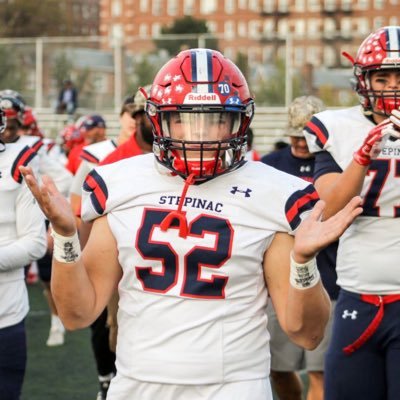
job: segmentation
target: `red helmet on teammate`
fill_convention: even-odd
[[[375,91],[371,89],[370,76],[370,72],[385,69],[400,70],[400,27],[396,26],[386,26],[379,29],[367,37],[360,46],[355,61],[346,53],[343,54],[352,61],[354,68],[354,74],[357,80],[356,91],[360,97],[361,104],[366,112],[389,116],[392,110],[400,108],[400,90],[395,90]]]
[[[62,140],[62,145],[66,153],[69,153],[74,146],[81,144],[84,142],[84,138],[80,131],[76,126],[75,124],[68,124],[70,125],[66,125],[60,133],[60,136]]]
[[[25,132],[26,135],[35,136],[37,136],[43,138],[44,136],[38,125],[38,123],[36,117],[33,112],[32,108],[28,107],[26,107],[24,111],[22,124],[22,128]]]
[[[194,173],[194,179],[206,180],[234,169],[243,163],[246,152],[246,132],[254,113],[254,103],[243,75],[236,65],[217,51],[206,49],[193,49],[183,51],[164,65],[155,78],[146,106],[146,111],[153,125],[154,139],[153,147],[157,161],[175,173],[185,178]]]

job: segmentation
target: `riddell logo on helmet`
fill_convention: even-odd
[[[400,65],[400,58],[398,57],[394,58],[393,56],[393,58],[387,57],[382,60],[382,64],[393,64]]]
[[[220,104],[220,100],[218,96],[214,93],[188,93],[185,97],[183,104],[196,104],[200,103],[211,104]]]

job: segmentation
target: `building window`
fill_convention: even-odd
[[[119,0],[113,0],[112,5],[112,12],[111,12],[113,17],[117,17],[121,15],[122,11],[121,1]]]
[[[252,11],[257,12],[261,11],[259,9],[259,1],[257,0],[249,0],[249,9]]]
[[[142,38],[146,38],[148,35],[148,25],[144,23],[141,23],[139,26],[139,36]]]
[[[142,13],[146,13],[148,10],[149,1],[147,0],[140,0],[140,12]]]
[[[250,20],[248,24],[248,33],[250,38],[254,39],[258,39],[260,36],[260,22],[262,21],[256,20]]]
[[[241,37],[246,37],[247,33],[247,26],[246,22],[240,21],[242,22],[238,22],[238,36]]]
[[[367,10],[369,7],[369,0],[358,0],[357,8],[360,10]]]
[[[238,8],[241,9],[247,9],[247,0],[238,0]]]
[[[306,62],[316,66],[320,65],[319,52],[319,47],[313,46],[309,46],[307,49],[307,55]]]
[[[230,58],[228,59],[233,59],[234,55],[234,49],[231,47],[225,47],[224,52],[225,57]]]
[[[280,20],[277,27],[278,35],[281,39],[282,38],[287,36],[289,32],[287,20]]]
[[[309,19],[307,22],[307,33],[309,38],[318,38],[319,34],[319,22],[321,22],[317,19]]]
[[[293,58],[294,58],[293,62],[294,66],[298,67],[303,66],[305,58],[305,54],[304,47],[300,46],[295,46],[293,49]]]
[[[167,7],[167,9],[168,15],[172,15],[173,16],[177,14],[178,9],[177,0],[168,0]]]
[[[302,38],[305,36],[306,28],[305,20],[301,19],[299,19],[295,21],[294,30],[295,36],[301,38]]]
[[[323,48],[324,55],[323,53],[324,62],[323,62],[325,66],[330,67],[331,67],[335,66],[336,62],[336,54],[333,48],[329,46],[327,46]]]
[[[374,0],[374,8],[378,10],[382,10],[384,7],[384,1],[382,0]]]
[[[227,39],[231,39],[235,38],[234,23],[231,21],[226,21],[224,25],[224,30],[225,38]]]
[[[212,33],[216,33],[217,31],[217,23],[214,21],[206,21],[206,24],[209,32]]]
[[[228,14],[233,14],[235,10],[235,0],[225,0],[225,12]]]
[[[160,16],[162,13],[162,0],[153,0],[152,7],[152,14],[155,16]]]
[[[184,0],[184,15],[192,15],[194,12],[194,0]]]
[[[203,14],[210,14],[214,13],[217,9],[217,1],[215,0],[206,0],[208,1],[204,1],[200,2],[200,13]]]
[[[355,19],[354,21],[356,25],[355,30],[357,33],[363,37],[368,36],[371,31],[369,24],[369,20],[366,18],[358,18],[360,19]]]
[[[400,25],[399,24],[399,18],[395,16],[393,16],[389,18],[389,25],[394,26]]]
[[[296,12],[304,12],[305,10],[305,0],[295,0],[295,5],[294,7]]]
[[[263,3],[263,12],[268,13],[272,13],[274,10],[274,2],[270,0],[264,0]]]
[[[285,13],[288,12],[289,8],[288,0],[279,0],[278,7],[278,11],[281,12]]]
[[[161,27],[160,23],[153,23],[152,26],[152,36],[154,37],[158,37],[159,35],[160,37]]]
[[[311,11],[315,12],[316,11],[320,11],[320,1],[318,0],[308,0],[308,10]]]
[[[352,36],[352,19],[350,18],[342,18],[341,23],[341,33],[342,37],[347,38],[351,38]]]
[[[380,17],[375,17],[373,20],[373,29],[374,31],[379,28],[384,26],[385,25],[384,22],[384,18],[379,16]]]

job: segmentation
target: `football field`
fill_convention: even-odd
[[[28,349],[28,362],[21,400],[95,400],[98,389],[97,376],[94,360],[90,343],[90,330],[86,329],[72,332],[67,332],[65,345],[56,347],[47,347],[46,342],[50,325],[50,317],[45,298],[42,292],[41,283],[28,286],[31,308],[26,321]]]

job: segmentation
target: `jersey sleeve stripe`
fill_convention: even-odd
[[[310,134],[315,136],[316,138],[316,144],[322,149],[323,149],[329,137],[329,134],[325,127],[321,121],[315,117],[312,117],[312,118],[309,122],[304,129]]]
[[[11,168],[11,173],[13,178],[16,182],[21,183],[22,181],[22,175],[19,169],[20,166],[25,166],[36,156],[36,152],[31,148],[27,146],[22,149],[22,150],[18,155],[14,161],[14,162]]]
[[[286,203],[285,210],[287,220],[292,230],[295,230],[299,225],[301,221],[300,215],[304,212],[310,210],[314,207],[315,203],[320,199],[313,185],[308,185],[304,190],[300,190],[295,192],[291,195]]]
[[[86,150],[82,150],[81,155],[80,153],[80,158],[91,163],[99,164],[99,159],[92,154],[90,153]]]
[[[97,214],[101,215],[104,213],[108,196],[108,191],[106,185],[104,181],[98,173],[93,169],[88,175],[83,185],[83,188],[85,191],[90,193],[90,198],[93,206]]]
[[[55,144],[54,142],[50,142],[52,143],[48,143],[47,146],[47,153],[48,153],[54,148]]]
[[[32,148],[32,150],[36,152],[40,150],[40,149],[44,144],[43,140],[39,139],[38,141],[33,144],[31,148]]]

